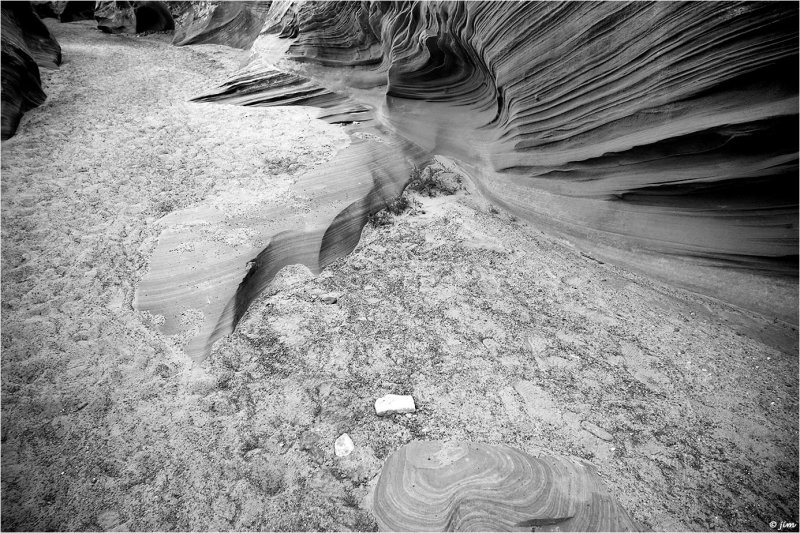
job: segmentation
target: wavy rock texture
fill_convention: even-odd
[[[556,456],[533,457],[512,448],[464,442],[449,443],[413,441],[398,450],[386,460],[373,495],[372,509],[382,531],[637,531],[638,527],[627,513],[606,490],[590,464]]]
[[[5,2],[2,6],[2,139],[6,140],[15,133],[22,115],[28,110],[42,104],[47,98],[41,86],[39,67],[56,68],[61,62],[61,49],[58,43],[35,13],[29,2]]]
[[[764,298],[764,273],[797,277],[798,11],[796,4],[707,3],[273,2],[263,21],[263,33],[253,45],[255,60],[223,86],[195,100],[254,106],[299,105],[321,107],[324,120],[368,128],[379,125],[403,147],[414,146],[418,154],[440,154],[461,160],[483,194],[518,216],[565,235],[600,255],[705,293],[786,320],[797,320],[797,302],[791,290],[769,289],[780,297]],[[222,317],[212,331],[206,323],[202,334],[216,338],[235,324],[253,293],[244,282],[230,301],[207,312]],[[261,271],[274,272],[267,264],[286,264],[295,246],[305,250],[318,235],[310,240],[304,232],[286,234],[259,258]],[[225,279],[225,294],[243,276],[244,255],[224,268],[203,263],[204,283]],[[174,315],[189,284],[180,289],[170,280],[169,298],[152,293],[141,301],[143,308]],[[361,180],[355,163],[384,168],[365,153],[318,180]],[[155,260],[154,278],[185,268],[184,258]],[[355,192],[359,201],[375,207],[366,189]],[[303,262],[315,270],[321,262],[303,251]],[[406,178],[398,171],[392,191],[399,192]],[[197,20],[213,20],[209,3]],[[327,225],[338,213],[325,209]],[[228,41],[237,30],[217,33]]]
[[[195,2],[187,3],[178,21],[176,32],[173,41],[174,45],[205,44],[222,44],[238,48],[247,49],[252,45],[261,30],[269,8],[269,2],[257,1],[227,1],[223,2]]]
[[[98,2],[95,10],[94,17],[97,22],[97,28],[106,33],[127,33],[129,34],[136,33],[136,19],[135,10],[132,2],[122,1],[106,1],[102,2]]]
[[[374,119],[371,108],[359,103],[348,97],[319,85],[310,79],[301,75],[276,69],[274,66],[255,63],[238,73],[236,78],[225,84],[218,89],[207,94],[196,97],[191,101],[204,102],[224,101],[230,104],[261,107],[293,105],[318,107],[322,109],[317,118],[333,123],[370,122]]]
[[[687,273],[693,265],[731,267],[750,273],[797,276],[798,5],[789,3],[578,3],[404,2],[320,3],[274,2],[265,29],[293,39],[283,64],[338,92],[379,102],[378,117],[397,133],[432,152],[452,156],[474,166],[483,193],[513,213],[565,233],[589,245],[700,290],[767,313],[771,306],[753,302],[752,292],[730,293],[707,269],[693,278]],[[256,105],[291,104],[301,94],[274,87],[250,73],[231,82],[239,88],[236,96],[219,92],[222,102],[247,92]],[[798,316],[795,298],[778,311],[782,318]],[[275,50],[271,36],[263,36],[263,50]]]
[[[281,268],[288,265],[303,264],[316,273],[355,248],[369,216],[384,208],[387,202],[399,195],[407,179],[414,150],[396,142],[380,139],[377,131],[371,139],[354,139],[352,144],[338,153],[331,162],[302,176],[293,188],[297,192],[292,201],[270,208],[259,205],[249,209],[244,206],[231,213],[209,204],[171,214],[162,221],[166,227],[151,258],[150,269],[138,287],[135,308],[165,317],[161,329],[169,335],[189,332],[185,349],[192,358],[200,360],[206,357],[215,341],[232,332],[254,298],[262,292]]]
[[[168,6],[164,2],[111,1],[107,2],[98,2],[96,6],[94,16],[99,29],[107,33],[125,33],[129,34],[156,31],[165,31],[174,29],[175,24]]]

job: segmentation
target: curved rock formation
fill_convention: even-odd
[[[271,66],[256,65],[254,67],[238,73],[237,77],[211,93],[193,98],[195,102],[211,102],[223,100],[227,103],[238,105],[263,107],[293,105],[318,107],[323,110],[318,117],[330,123],[348,123],[372,120],[372,110],[367,106],[358,103],[346,96],[321,86],[306,77],[293,73],[279,70]]]
[[[252,45],[261,30],[269,8],[270,3],[262,1],[237,1],[211,2],[191,2],[179,18],[173,44],[177,45],[202,44],[222,44],[233,47],[247,49]]]
[[[136,18],[134,9],[132,2],[124,1],[106,1],[102,2],[98,2],[94,13],[94,17],[97,22],[97,28],[104,32],[116,34],[121,33],[136,34]]]
[[[108,2],[98,2],[94,14],[99,29],[107,33],[125,33],[129,34],[146,32],[165,31],[174,29],[174,20],[165,2],[149,1],[142,2],[136,1],[110,1]]]
[[[2,17],[2,112],[2,140],[6,140],[15,133],[21,117],[26,111],[43,103],[47,98],[41,86],[39,67],[56,68],[61,62],[61,48],[50,32],[34,12],[30,2],[6,2],[1,5]]]
[[[150,268],[137,289],[135,308],[165,317],[160,329],[166,334],[189,334],[184,351],[194,359],[201,360],[207,356],[216,340],[232,332],[252,301],[265,289],[279,270],[288,265],[303,264],[316,273],[355,248],[369,216],[382,209],[402,191],[413,163],[421,163],[423,154],[399,142],[381,138],[379,131],[374,130],[370,139],[353,139],[352,144],[338,153],[329,163],[302,176],[293,188],[296,192],[293,201],[282,205],[226,212],[212,205],[193,208],[170,214],[162,222],[168,227],[161,235],[150,262]],[[188,315],[198,317],[194,323],[187,324]],[[244,241],[237,235],[244,234],[255,236]]]
[[[41,20],[35,11],[31,9],[27,2],[14,3],[8,7],[20,30],[28,51],[39,67],[53,69],[59,67],[62,61],[62,54],[60,45],[47,27]]]
[[[785,3],[672,2],[668,3],[410,2],[281,3],[274,4],[265,27],[293,39],[282,66],[307,76],[326,88],[378,102],[380,120],[400,135],[434,153],[441,153],[474,166],[482,193],[511,212],[565,234],[600,253],[733,302],[773,315],[773,302],[763,305],[725,282],[731,267],[748,273],[796,276],[798,249],[797,199],[798,93],[798,5]],[[240,93],[260,91],[259,100],[291,104],[295,94],[279,94],[255,75],[232,80]],[[789,319],[798,315],[795,297],[779,304],[778,316]],[[273,36],[263,36],[253,49],[276,50]],[[716,270],[693,275],[689,272],[712,265]]]
[[[785,287],[796,283],[798,244],[798,6],[784,3],[672,2],[666,3],[444,2],[273,2],[263,21],[264,32],[253,44],[254,60],[221,88],[196,99],[254,106],[309,105],[318,107],[327,121],[381,128],[383,137],[420,160],[437,153],[459,160],[476,179],[478,189],[494,203],[542,227],[563,234],[595,255],[636,268],[656,277],[789,322],[797,320],[796,291]],[[323,208],[323,194],[316,205],[325,212],[294,220],[293,226],[318,228],[293,232],[278,218],[265,225],[267,248],[222,264],[208,258],[192,272],[203,272],[202,284],[220,300],[213,309],[197,300],[206,321],[191,350],[196,357],[233,326],[278,265],[300,262],[319,269],[322,234],[340,212]],[[180,330],[170,317],[178,316],[195,297],[192,282],[178,282],[184,259],[174,255],[155,257],[153,278],[142,283],[140,307],[167,316],[166,332]],[[353,165],[382,168],[369,154],[387,155],[381,149],[352,159],[337,172],[309,180],[334,180],[343,190],[366,175]],[[215,25],[215,4],[203,4],[195,19],[219,29],[210,33],[226,44],[238,43],[236,32],[254,35],[253,26]],[[362,216],[341,222],[348,231],[331,233],[330,239],[343,238],[349,250]],[[366,188],[347,189],[370,210],[380,205]],[[409,176],[392,169],[392,192],[398,193]],[[244,264],[255,256],[258,275],[245,273]],[[762,276],[784,275],[773,283]]]
[[[373,512],[382,531],[635,531],[639,528],[628,514],[607,491],[591,466],[587,463],[556,456],[534,457],[511,448],[464,442],[449,443],[412,441],[391,455],[385,462],[372,499]]]

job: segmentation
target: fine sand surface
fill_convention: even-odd
[[[62,69],[42,72],[48,102],[26,114],[16,136],[2,145],[2,529],[283,530],[375,528],[364,501],[385,457],[410,439],[464,439],[578,456],[592,461],[618,499],[645,528],[682,530],[765,530],[770,521],[797,521],[798,365],[796,346],[780,350],[763,343],[741,323],[756,324],[759,318],[601,263],[489,206],[470,186],[453,197],[418,198],[419,206],[381,226],[367,226],[357,249],[315,278],[303,267],[288,267],[253,305],[234,333],[220,340],[204,363],[192,363],[175,340],[158,333],[158,319],[133,310],[133,292],[145,272],[165,215],[216,194],[242,194],[242,202],[285,195],[302,171],[323,164],[348,140],[340,128],[310,119],[303,109],[257,109],[186,102],[219,83],[245,60],[248,53],[217,46],[171,47],[167,34],[135,37],[102,35],[91,23],[48,23],[65,52]],[[371,406],[385,393],[413,393],[420,410],[412,416],[377,418]],[[353,439],[356,451],[346,458],[334,457],[333,440],[346,431]],[[341,295],[336,304],[323,304],[316,295],[333,290]]]

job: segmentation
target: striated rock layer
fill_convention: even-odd
[[[202,44],[221,44],[244,49],[249,48],[257,37],[266,17],[269,7],[269,2],[259,1],[204,1],[200,2],[187,2],[181,11],[173,43],[177,45]]]
[[[598,256],[767,315],[795,322],[798,239],[798,8],[796,4],[703,2],[633,3],[601,2],[271,2],[251,63],[218,88],[195,100],[252,106],[313,105],[327,122],[349,124],[351,134],[378,131],[382,143],[301,182],[312,189],[334,183],[359,210],[323,207],[328,200],[338,205],[334,191],[315,196],[313,213],[289,219],[282,213],[265,213],[263,240],[269,246],[216,259],[210,254],[189,259],[158,252],[140,291],[139,306],[166,316],[165,333],[180,332],[179,319],[188,306],[203,315],[203,325],[190,344],[190,353],[201,358],[216,338],[235,327],[247,305],[281,265],[302,262],[315,271],[326,263],[320,259],[322,234],[348,243],[337,248],[345,254],[358,238],[365,216],[400,192],[409,176],[409,164],[387,167],[387,149],[403,150],[407,161],[422,161],[437,153],[458,160],[485,196],[515,215],[562,234]],[[391,176],[392,186],[377,196],[357,183],[377,171]],[[238,42],[236,35],[253,36],[251,25],[217,31],[220,42]],[[210,23],[213,4],[202,4],[198,20]],[[176,243],[182,234],[166,230],[161,241]]]
[[[98,2],[94,13],[94,17],[97,22],[97,28],[106,33],[136,33],[136,19],[135,10],[132,2],[122,1],[104,1]]]
[[[566,234],[601,253],[704,292],[790,320],[797,319],[796,297],[777,302],[758,302],[759,290],[732,289],[728,269],[757,274],[797,276],[798,238],[798,4],[789,3],[663,2],[654,3],[456,2],[274,2],[264,29],[292,39],[282,66],[309,77],[323,87],[377,104],[377,117],[392,130],[429,151],[454,157],[473,167],[481,192],[513,213]],[[208,100],[235,101],[247,93],[250,105],[308,104],[301,86],[294,92],[248,71]],[[276,50],[273,35],[262,36],[253,49]]]
[[[15,133],[22,115],[28,110],[41,105],[47,97],[41,87],[39,67],[56,68],[61,62],[61,49],[58,43],[36,14],[29,2],[6,2],[1,5],[2,20],[2,139],[6,140]]]
[[[412,441],[391,455],[385,462],[373,495],[372,509],[381,531],[637,531],[638,527],[628,514],[607,491],[592,467],[587,463],[556,456],[534,457],[509,447],[463,442]]]
[[[269,284],[280,269],[288,265],[303,264],[316,273],[355,248],[369,216],[382,209],[403,190],[411,165],[408,158],[423,156],[400,142],[382,138],[376,129],[369,138],[356,138],[327,164],[300,177],[295,185],[293,198],[283,205],[259,210],[241,209],[231,213],[212,205],[203,205],[171,214],[162,221],[165,226],[151,260],[149,270],[137,289],[135,307],[165,317],[161,327],[166,334],[188,334],[185,350],[195,360],[203,360],[219,338],[232,332],[252,302]],[[243,234],[254,236],[243,240],[238,236]]]

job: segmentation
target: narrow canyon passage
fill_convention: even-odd
[[[25,115],[16,136],[2,145],[2,529],[239,530],[375,529],[366,498],[385,457],[412,439],[462,439],[575,456],[594,462],[611,492],[645,528],[678,530],[764,529],[769,521],[791,520],[797,507],[797,345],[782,350],[764,343],[741,323],[758,324],[758,317],[647,279],[593,259],[490,206],[472,190],[441,198],[418,197],[419,206],[382,226],[368,225],[356,250],[315,277],[304,267],[288,267],[250,307],[234,333],[221,338],[201,365],[181,351],[182,340],[158,333],[163,318],[136,312],[132,307],[135,288],[147,271],[165,216],[214,198],[225,205],[294,202],[293,185],[303,172],[329,161],[348,141],[341,128],[310,119],[305,110],[189,103],[190,98],[219,85],[246,59],[248,53],[215,45],[172,47],[166,34],[133,37],[101,34],[91,23],[48,24],[63,47],[65,62],[59,70],[42,72],[48,102]],[[413,393],[420,411],[407,417],[377,418],[372,407],[376,398],[388,393]],[[333,442],[346,431],[356,450],[344,459],[333,455]],[[326,291],[340,295],[334,305],[319,301]]]
[[[135,286],[143,274],[161,228],[157,220],[173,211],[196,203],[210,192],[238,188],[242,202],[250,185],[273,196],[283,191],[293,174],[333,154],[333,145],[343,141],[336,128],[316,121],[300,131],[294,123],[309,120],[302,110],[249,110],[234,107],[187,103],[191,96],[224,80],[247,56],[247,52],[217,45],[178,48],[170,45],[171,35],[127,36],[102,34],[91,21],[61,24],[46,20],[62,47],[65,61],[59,70],[41,70],[48,97],[45,104],[24,117],[17,136],[2,145],[2,234],[3,526],[30,529],[107,527],[94,512],[116,481],[146,449],[150,438],[169,448],[176,406],[174,377],[191,362],[131,308]],[[166,411],[141,410],[152,396]],[[263,139],[270,136],[269,153],[260,151]]]

